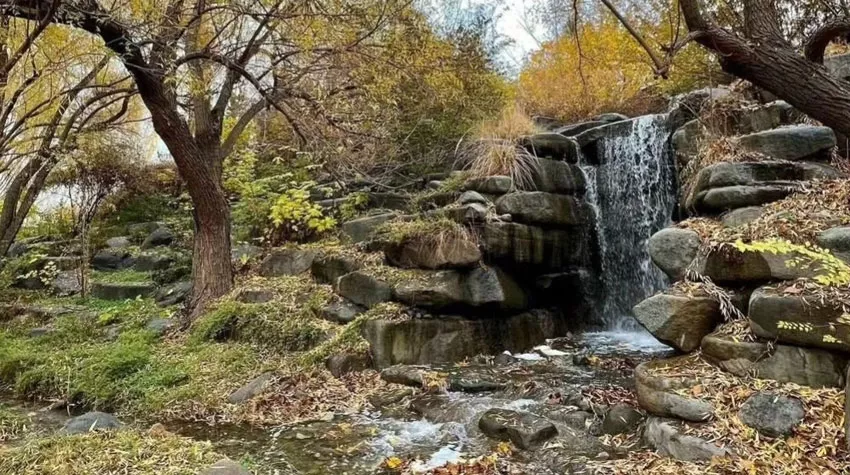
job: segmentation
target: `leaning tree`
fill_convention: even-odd
[[[310,78],[327,76],[344,62],[341,58],[361,51],[365,56],[377,47],[368,40],[380,35],[382,28],[397,11],[410,6],[405,0],[379,0],[364,2],[257,0],[169,0],[120,3],[89,0],[0,0],[0,15],[65,25],[96,35],[114,53],[134,79],[136,90],[150,113],[153,128],[172,155],[194,205],[193,294],[188,306],[192,317],[211,300],[227,293],[232,287],[230,208],[222,183],[222,165],[240,136],[256,115],[269,108],[289,120],[294,135],[304,140],[292,103],[299,100],[313,100],[312,93],[302,89],[305,84],[316,86]],[[239,104],[239,115],[233,118],[234,104],[247,97],[253,99],[249,105]],[[225,127],[227,118],[232,120],[232,126]]]
[[[713,4],[699,0],[677,0],[688,32],[677,43],[665,46],[662,54],[654,50],[630,24],[629,19],[620,12],[612,0],[601,0],[647,50],[657,72],[662,76],[668,70],[672,56],[687,42],[694,41],[716,54],[723,70],[774,94],[810,116],[846,136],[850,136],[850,82],[832,75],[823,64],[825,52],[830,42],[850,35],[850,12],[845,5],[827,1],[743,0]],[[719,18],[718,12],[729,13],[725,18]]]

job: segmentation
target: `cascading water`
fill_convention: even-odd
[[[597,157],[582,157],[580,164],[589,184],[587,198],[596,211],[596,226],[601,272],[603,322],[610,330],[632,330],[638,325],[630,316],[633,305],[667,286],[666,276],[651,262],[647,248],[648,238],[671,222],[676,204],[675,167],[668,143],[670,133],[665,114],[641,117],[631,120],[630,129],[615,128],[618,133],[598,139],[596,150]],[[591,160],[599,165],[590,165]]]

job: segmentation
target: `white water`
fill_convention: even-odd
[[[619,136],[602,138],[597,142],[598,166],[591,165],[591,157],[582,157],[580,165],[585,174],[588,184],[587,200],[593,207],[596,214],[597,240],[600,252],[603,322],[608,329],[637,331],[638,325],[631,316],[631,308],[642,300],[667,286],[666,276],[651,262],[647,249],[647,241],[654,233],[670,224],[676,203],[675,180],[675,168],[668,144],[670,132],[664,115],[640,117],[632,120],[630,133]]]

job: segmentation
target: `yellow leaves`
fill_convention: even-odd
[[[403,461],[397,457],[394,456],[387,458],[384,462],[385,467],[392,470],[396,470],[402,467]]]
[[[521,101],[532,111],[566,120],[579,120],[596,113],[620,109],[637,96],[640,91],[656,82],[646,54],[623,27],[614,18],[608,17],[599,23],[581,25],[578,37],[570,33],[546,44],[533,55],[519,79]],[[673,90],[683,90],[695,85],[710,61],[705,53],[696,48],[688,48],[680,52],[669,81],[660,83],[661,87]],[[655,24],[644,22],[641,26],[642,32],[655,43],[665,42],[669,25],[662,22]],[[702,65],[700,74],[693,74],[696,64]]]

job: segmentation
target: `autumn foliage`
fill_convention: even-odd
[[[653,69],[646,54],[615,18],[609,16],[596,23],[587,22],[579,25],[577,33],[568,33],[558,39],[546,43],[531,58],[519,78],[519,99],[529,112],[569,120],[580,120],[602,112],[618,111],[633,115],[653,112],[665,95],[689,90],[708,82],[716,75],[716,67],[709,56],[695,45],[688,46],[677,54],[668,81],[654,77]],[[676,30],[674,20],[665,18],[661,21],[636,21],[643,33],[654,44],[670,44]]]

